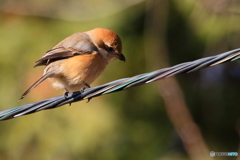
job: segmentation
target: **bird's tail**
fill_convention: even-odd
[[[52,74],[53,73],[47,73],[45,74],[39,79],[31,86],[24,92],[20,99],[20,100],[24,98],[29,92],[42,82],[46,79],[50,77]]]

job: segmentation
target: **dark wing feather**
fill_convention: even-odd
[[[63,59],[71,57],[75,55],[79,55],[82,53],[79,53],[77,54],[72,51],[68,49],[66,49],[62,47],[60,48],[56,48],[51,50],[47,52],[46,53],[43,57],[35,62],[37,64],[34,67],[45,65],[47,65],[51,63],[52,62]]]
[[[64,43],[64,40],[61,44],[61,41],[57,46],[50,50],[46,52],[44,56],[40,59],[35,62],[36,64],[34,67],[38,66],[47,65],[55,61],[59,60],[64,59],[78,55],[90,54],[94,52],[98,51],[98,49],[92,42],[84,40],[80,40],[75,43],[71,43],[71,45],[68,44],[70,43]]]

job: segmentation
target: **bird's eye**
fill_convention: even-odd
[[[114,50],[114,48],[112,47],[106,46],[106,47],[109,52],[113,52]]]

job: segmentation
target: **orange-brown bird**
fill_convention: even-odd
[[[66,94],[69,92],[79,91],[89,86],[103,71],[111,60],[118,59],[125,62],[125,58],[122,52],[122,45],[120,37],[116,33],[111,30],[102,28],[96,28],[86,32],[79,32],[72,35],[66,38],[60,42],[54,47],[50,50],[46,52],[42,58],[36,61],[36,65],[33,67],[40,66],[47,66],[44,70],[43,76],[32,85],[21,97],[22,99],[33,89],[42,82],[48,78],[52,80],[54,88],[64,89]]]

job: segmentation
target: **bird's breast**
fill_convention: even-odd
[[[86,87],[83,83],[86,83],[90,85],[103,71],[109,62],[104,59],[104,58],[97,54],[93,55],[94,54],[91,54],[87,55],[81,55],[72,57],[67,59],[62,63],[61,68],[62,73],[57,76],[59,77],[54,77],[57,81],[59,83],[63,85],[67,90],[72,91],[80,90],[81,88]]]

